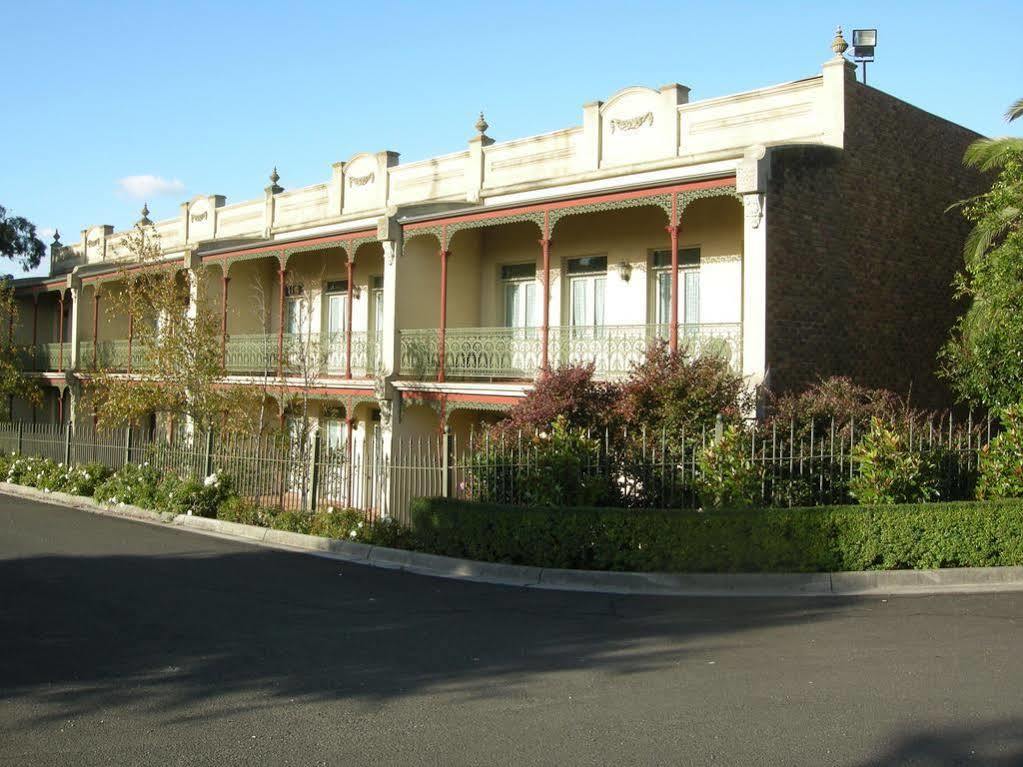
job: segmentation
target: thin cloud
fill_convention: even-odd
[[[169,180],[162,177],[147,174],[123,177],[116,182],[121,193],[134,199],[145,200],[169,194],[175,194],[185,191],[185,184],[178,179]]]

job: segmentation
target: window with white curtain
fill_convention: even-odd
[[[537,288],[535,263],[507,265],[501,267],[504,307],[504,326],[510,328],[525,328],[537,326]]]
[[[683,324],[697,324],[700,320],[700,248],[687,248],[678,250],[679,310],[679,322]],[[654,322],[658,324],[669,324],[671,319],[671,259],[669,249],[653,252],[653,268],[655,276]]]
[[[573,328],[603,328],[605,320],[605,296],[607,259],[603,255],[583,258],[571,259],[567,262],[570,308],[570,323]]]

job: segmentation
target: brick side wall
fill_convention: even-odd
[[[962,245],[969,227],[956,212],[945,213],[949,205],[982,189],[980,178],[960,164],[964,149],[978,135],[857,82],[847,86],[845,150],[808,147],[776,150],[773,156],[768,201],[767,260],[767,355],[771,389],[777,392],[800,388],[822,376],[847,375],[864,384],[912,394],[913,402],[927,407],[950,404],[949,388],[935,376],[937,353],[961,307],[954,302],[950,282],[962,262]]]

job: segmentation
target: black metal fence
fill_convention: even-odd
[[[440,496],[518,504],[561,498],[561,505],[572,505],[571,491],[598,504],[642,508],[699,508],[708,502],[698,490],[704,469],[704,453],[722,440],[725,430],[720,418],[717,424],[693,434],[587,434],[586,447],[569,457],[552,455],[548,435],[520,434],[495,440],[485,434],[460,439],[454,434],[396,441],[391,461],[393,509],[401,518],[413,497]],[[758,505],[780,507],[853,503],[849,485],[863,468],[852,453],[869,429],[869,422],[829,420],[801,423],[744,424],[734,436],[741,445],[743,461],[756,481],[753,494]],[[902,452],[925,458],[936,478],[936,500],[973,499],[980,453],[997,431],[990,418],[976,423],[971,416],[958,423],[950,414],[885,424],[899,434]],[[597,480],[592,495],[585,488],[587,477]]]
[[[98,462],[116,471],[128,463],[153,466],[163,473],[200,480],[215,473],[228,475],[239,495],[258,504],[288,510],[310,510],[331,506],[361,509],[371,516],[380,513],[384,477],[379,440],[365,444],[331,444],[316,433],[303,440],[294,435],[251,437],[200,432],[168,434],[160,430],[133,428],[105,430],[82,426],[73,429],[65,425],[0,422],[0,450],[20,455],[39,456],[70,465]]]
[[[389,516],[408,524],[411,501],[417,497],[438,496],[516,504],[533,504],[540,498],[568,506],[581,501],[565,488],[591,484],[600,488],[591,503],[640,508],[697,508],[707,503],[699,491],[705,453],[726,436],[720,421],[693,434],[586,434],[586,448],[566,458],[551,454],[546,435],[532,434],[499,439],[473,434],[462,438],[450,433],[395,438],[387,451],[376,432],[363,443],[330,443],[317,432],[304,441],[291,434],[254,437],[197,432],[173,434],[140,428],[111,430],[32,423],[0,423],[0,451],[41,456],[72,465],[96,461],[116,470],[128,463],[147,464],[184,478],[202,479],[215,472],[229,475],[238,494],[256,503],[286,510],[310,510],[330,506],[361,509],[370,517]],[[870,427],[866,422],[830,420],[802,423],[794,420],[784,424],[746,424],[739,429],[744,461],[756,475],[755,502],[765,506],[827,505],[851,502],[850,483],[862,469],[852,453]],[[957,422],[948,415],[888,424],[899,432],[904,452],[927,458],[938,474],[937,499],[972,499],[981,451],[997,431],[993,421],[968,418]]]

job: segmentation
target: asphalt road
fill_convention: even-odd
[[[0,496],[0,764],[25,765],[577,765],[726,765],[1023,764],[1023,593],[888,598],[698,599],[611,596],[526,590],[419,577],[282,552]]]

